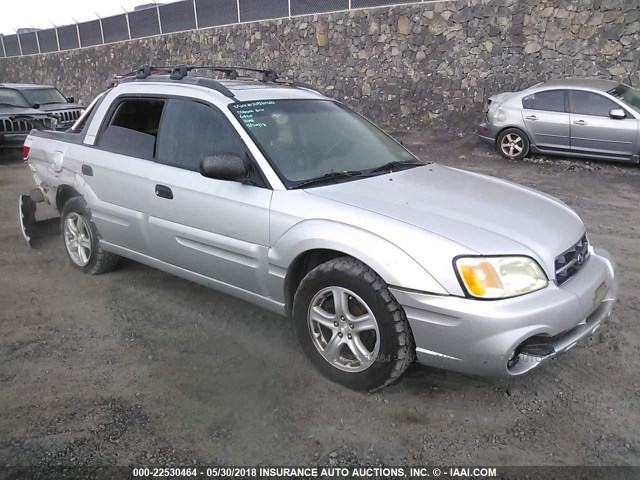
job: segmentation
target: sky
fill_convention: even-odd
[[[74,19],[78,22],[82,22],[96,19],[98,15],[102,17],[123,13],[122,6],[128,11],[133,11],[135,6],[143,4],[153,3],[153,0],[0,0],[0,33],[7,35],[14,34],[16,29],[33,27],[41,29],[52,28],[51,22],[58,26],[71,24],[75,23]],[[161,0],[157,3],[169,3],[176,0]]]

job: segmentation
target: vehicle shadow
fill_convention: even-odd
[[[19,163],[23,162],[22,153],[21,149],[11,148],[4,148],[0,147],[0,165],[10,165]]]
[[[53,217],[48,219],[37,221],[35,229],[31,238],[31,247],[35,249],[41,248],[53,241],[53,237],[60,235],[60,219],[57,217]]]

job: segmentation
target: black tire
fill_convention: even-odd
[[[505,158],[516,160],[524,158],[529,153],[530,147],[530,142],[526,134],[522,130],[515,128],[509,128],[501,132],[496,141],[496,147],[499,154]]]
[[[315,366],[330,380],[353,389],[374,391],[388,385],[399,379],[414,359],[414,342],[404,310],[391,293],[386,283],[370,267],[351,257],[341,257],[329,261],[320,265],[307,274],[300,284],[294,298],[293,313],[296,330],[303,349]],[[335,366],[323,357],[315,343],[308,315],[311,309],[314,298],[329,287],[337,287],[355,293],[366,305],[375,318],[379,332],[379,350],[377,355],[372,355],[365,370],[356,372],[344,371]],[[348,296],[347,304],[351,306],[352,297]],[[334,330],[329,336],[337,335]],[[357,337],[361,341],[361,333]]]
[[[91,213],[86,204],[84,198],[80,196],[76,196],[69,199],[65,204],[62,211],[61,222],[61,226],[63,245],[68,258],[72,266],[86,274],[97,275],[110,272],[116,268],[120,260],[119,256],[103,249],[99,243],[100,236],[96,226],[91,219]],[[83,222],[83,228],[89,227],[82,237],[87,240],[90,247],[89,254],[85,255],[87,258],[86,264],[78,263],[74,258],[68,246],[68,236],[72,235],[65,226],[70,219],[77,222],[79,216]]]

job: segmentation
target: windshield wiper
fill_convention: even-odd
[[[397,161],[392,161],[378,167],[372,168],[374,169],[367,170],[367,173],[374,173],[386,171],[391,171],[398,168],[407,167],[423,166],[426,164],[415,160],[411,160],[401,161],[395,160]]]
[[[333,179],[339,178],[354,177],[360,177],[365,175],[365,171],[333,171],[318,177],[316,177],[302,181],[293,185],[292,188],[295,189],[319,183]]]

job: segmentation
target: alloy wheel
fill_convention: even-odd
[[[368,305],[355,293],[343,287],[332,286],[322,290],[313,297],[308,312],[308,325],[313,343],[324,359],[336,368],[348,372],[361,372],[370,367],[376,360],[380,347],[380,335],[377,320]]]
[[[80,267],[86,266],[90,261],[92,250],[92,241],[90,228],[83,216],[72,211],[68,216],[64,224],[64,230],[63,234],[66,248],[73,262]]]
[[[524,142],[523,138],[519,135],[514,133],[509,133],[503,137],[500,147],[505,155],[509,157],[515,157],[521,153],[524,148]]]

